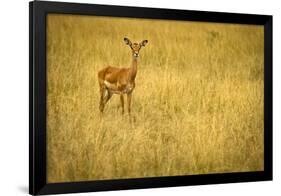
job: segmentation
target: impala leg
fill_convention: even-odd
[[[129,115],[131,112],[131,103],[132,93],[128,93],[127,95],[127,99],[128,111]]]
[[[124,114],[124,95],[122,94],[120,95],[120,99],[122,110],[122,114]]]
[[[102,114],[104,110],[104,104],[105,106],[104,102],[104,98],[105,90],[106,89],[102,88],[100,90],[100,98],[99,109]]]
[[[113,94],[107,89],[106,88],[104,95],[103,101],[104,105],[109,101]]]
[[[101,114],[104,110],[105,105],[109,100],[112,96],[113,94],[107,89],[106,88],[102,88],[101,91],[100,101],[100,105],[99,109],[100,107],[100,109]]]

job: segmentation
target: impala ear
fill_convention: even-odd
[[[141,46],[145,46],[148,42],[148,40],[143,40],[140,44]]]
[[[132,45],[131,41],[127,38],[125,36],[124,41],[127,45],[132,46]]]

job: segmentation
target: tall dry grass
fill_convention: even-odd
[[[156,176],[185,175],[228,172],[255,171],[264,169],[263,127],[263,30],[262,26],[152,20],[49,14],[47,18],[47,76],[48,80],[47,115],[47,182],[62,182],[92,180],[149,177]],[[125,36],[134,41],[149,40],[148,45],[141,50],[135,89],[132,102],[132,115],[134,120],[130,121],[128,115],[122,115],[118,96],[114,96],[106,106],[104,115],[100,117],[98,108],[99,102],[99,90],[97,76],[97,71],[108,65],[120,67],[131,66],[131,50],[122,42]]]

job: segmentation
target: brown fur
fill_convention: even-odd
[[[145,40],[140,43],[132,43],[128,38],[124,38],[125,43],[131,47],[132,53],[132,64],[130,68],[120,68],[109,66],[103,69],[98,72],[98,78],[100,89],[100,112],[103,112],[106,104],[112,96],[114,94],[120,94],[120,98],[122,110],[122,115],[124,112],[124,94],[127,94],[127,98],[128,112],[130,115],[131,107],[131,101],[132,93],[135,87],[135,80],[137,72],[137,57],[138,59],[140,49],[147,44],[148,40]]]

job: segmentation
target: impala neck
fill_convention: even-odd
[[[137,58],[133,56],[131,68],[131,81],[134,81],[137,73]]]

